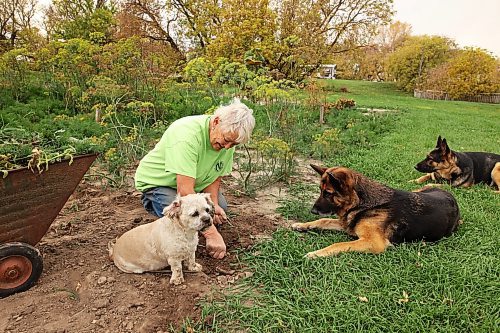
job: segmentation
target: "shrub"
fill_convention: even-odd
[[[322,158],[326,156],[332,156],[342,150],[343,146],[341,142],[340,135],[341,131],[335,127],[331,129],[326,129],[323,133],[315,135],[314,139],[313,148],[314,152],[319,155],[319,158]]]
[[[412,91],[423,81],[429,70],[445,62],[451,56],[450,52],[454,46],[451,40],[443,37],[435,36],[415,36],[408,39],[402,46],[397,49],[388,57],[387,66],[388,75],[396,81],[397,88],[407,91]]]
[[[225,84],[234,85],[241,89],[245,89],[248,82],[255,78],[255,74],[249,70],[247,68],[245,65],[238,62],[220,61],[218,66],[213,77],[213,82],[220,84]]]
[[[354,100],[346,98],[339,98],[337,101],[332,104],[331,103],[331,107],[337,110],[342,110],[347,108],[351,108],[355,107],[356,104]]]
[[[444,91],[448,93],[451,98],[458,99],[476,95],[483,93],[494,93],[500,91],[500,77],[498,69],[496,59],[481,49],[467,48],[457,52],[457,54],[445,63],[431,71],[423,87],[427,89]]]
[[[188,62],[184,69],[184,77],[186,81],[200,85],[207,85],[211,80],[214,73],[214,67],[206,58],[202,57],[198,57]]]

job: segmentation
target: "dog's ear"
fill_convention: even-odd
[[[340,192],[344,191],[343,190],[343,182],[341,179],[337,178],[335,174],[333,172],[329,172],[327,173],[328,175],[330,184],[334,187],[334,189]]]
[[[445,138],[444,137],[439,148],[441,149],[441,151],[442,155],[446,155],[450,154],[451,151],[449,147]]]
[[[318,174],[323,175],[326,170],[326,168],[320,167],[313,164],[310,164],[310,165]]]
[[[215,206],[211,198],[210,194],[206,193],[204,195],[206,200],[210,207],[210,215],[213,217],[215,213]]]
[[[442,143],[442,139],[440,135],[439,135],[437,140],[436,147],[436,148],[440,148]]]
[[[208,204],[213,205],[213,202],[209,193],[203,193],[203,195],[205,198]]]
[[[163,213],[166,216],[170,218],[173,218],[179,215],[180,214],[181,202],[181,197],[178,193],[174,201],[168,206],[164,208]]]

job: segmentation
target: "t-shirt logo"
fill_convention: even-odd
[[[215,168],[216,171],[219,172],[223,169],[224,163],[221,161],[220,161],[216,163]]]

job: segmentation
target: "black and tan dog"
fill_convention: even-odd
[[[457,152],[450,149],[445,139],[439,136],[437,142],[436,147],[428,154],[426,158],[415,166],[416,170],[427,174],[415,180],[419,184],[431,179],[438,182],[445,182],[454,187],[469,187],[478,183],[484,183],[490,186],[496,186],[500,191],[500,154],[481,152]]]
[[[384,252],[389,245],[403,242],[420,240],[435,241],[450,235],[456,230],[460,220],[459,208],[455,199],[450,193],[438,188],[426,187],[414,192],[410,192],[394,189],[374,181],[359,173],[344,167],[323,168],[311,165],[321,176],[320,190],[321,194],[310,211],[315,214],[326,215],[337,215],[339,219],[325,218],[306,223],[296,223],[292,225],[293,230],[303,231],[311,229],[340,230],[359,238],[355,241],[336,243],[316,251],[308,253],[305,257],[312,258],[330,256],[349,251],[366,252],[375,254]]]

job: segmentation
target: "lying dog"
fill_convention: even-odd
[[[413,192],[408,192],[391,188],[370,179],[361,174],[344,167],[322,168],[311,164],[311,167],[321,175],[320,195],[310,212],[321,215],[337,215],[339,219],[325,218],[305,223],[293,223],[292,228],[299,231],[314,229],[339,230],[359,238],[357,240],[333,244],[323,249],[308,253],[305,257],[312,258],[329,256],[350,251],[365,252],[377,254],[384,252],[386,248],[392,244],[418,240],[436,241],[451,234],[456,230],[460,220],[459,208],[455,199],[450,193],[438,188],[426,188]]]
[[[170,265],[172,273],[170,283],[176,285],[184,282],[182,267],[182,261],[186,266],[187,270],[197,272],[202,271],[202,266],[195,262],[195,253],[198,243],[198,231],[203,231],[213,223],[214,206],[209,194],[191,194],[182,197],[178,196],[163,212],[165,216],[151,223],[139,226],[126,232],[116,240],[116,244],[108,244],[109,257],[121,271],[128,273],[142,273],[148,271],[154,271],[162,269]]]
[[[415,180],[418,183],[422,183],[430,179],[440,182],[445,182],[455,187],[469,187],[478,183],[484,183],[490,186],[496,186],[498,189],[497,193],[500,193],[500,155],[491,153],[479,152],[455,152],[450,149],[445,139],[439,136],[437,142],[436,147],[428,154],[426,158],[415,166],[416,170],[427,174]]]

